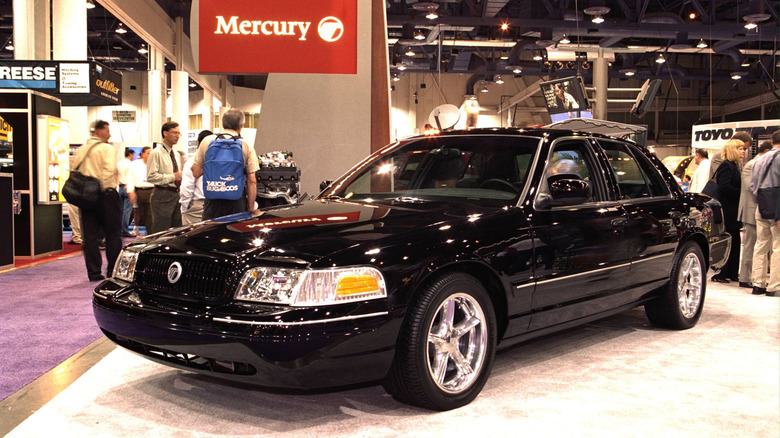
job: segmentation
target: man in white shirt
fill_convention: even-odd
[[[138,160],[133,161],[130,168],[134,193],[136,201],[134,211],[134,221],[135,225],[131,234],[138,235],[139,231],[139,227],[143,219],[148,235],[148,230],[152,222],[152,217],[150,199],[154,186],[147,181],[147,170],[146,163],[152,148],[147,146],[143,148]]]
[[[692,176],[688,191],[694,193],[700,193],[710,178],[710,161],[708,158],[708,152],[703,149],[696,149],[695,153],[694,162],[698,165]]]
[[[182,181],[180,188],[180,200],[182,219],[182,225],[188,225],[202,221],[204,202],[204,197],[202,185],[202,176],[195,178],[192,171],[192,167],[194,160],[194,154],[183,164]],[[213,134],[210,130],[202,130],[198,136],[198,145],[206,137]]]
[[[131,164],[134,159],[135,152],[129,148],[125,148],[124,158],[117,163],[118,179],[118,191],[122,204],[122,210],[121,237],[132,237],[128,229],[135,201],[135,194],[133,188],[133,183],[130,168]]]

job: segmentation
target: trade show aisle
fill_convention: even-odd
[[[642,309],[634,309],[611,318],[517,346],[498,354],[491,377],[481,395],[471,404],[457,410],[440,413],[425,411],[397,403],[378,386],[315,394],[278,394],[218,381],[155,364],[117,347],[73,384],[9,433],[8,437],[45,436],[55,431],[58,436],[271,436],[277,437],[410,436],[478,436],[505,435],[507,430],[522,431],[523,435],[538,437],[668,436],[681,437],[752,436],[780,436],[780,299],[753,295],[735,285],[709,284],[704,315],[695,329],[679,332],[656,329],[649,324]]]

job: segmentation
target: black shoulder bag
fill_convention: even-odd
[[[75,205],[80,208],[89,210],[98,208],[99,204],[101,190],[99,180],[96,178],[82,174],[78,170],[91,151],[99,143],[95,143],[87,152],[82,160],[76,168],[70,171],[69,176],[63,186],[62,193],[65,199],[71,204]]]
[[[760,214],[763,219],[780,219],[780,187],[768,187],[764,188],[759,188],[757,193],[758,209]],[[776,153],[771,162],[768,163],[761,179],[762,182],[767,176],[770,169],[776,165],[775,162],[778,154]]]

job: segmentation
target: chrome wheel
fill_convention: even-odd
[[[480,374],[487,351],[488,335],[484,312],[475,298],[467,294],[457,293],[448,297],[439,305],[428,329],[427,342],[427,355],[426,360],[430,377],[440,389],[448,393],[459,393],[469,388]]]
[[[678,275],[677,288],[677,293],[680,311],[685,318],[690,318],[697,314],[698,309],[701,302],[703,279],[702,267],[699,258],[694,253],[687,253],[681,264]]]

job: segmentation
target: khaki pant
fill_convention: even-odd
[[[182,205],[182,225],[188,225],[202,221],[204,201],[203,199],[193,199],[189,209],[185,210]]]
[[[758,287],[765,288],[767,292],[780,292],[780,266],[779,262],[780,248],[780,222],[770,219],[762,219],[757,208],[756,215],[756,230],[757,238],[753,255],[752,282],[754,287]],[[771,262],[767,267],[767,255],[771,253]],[[767,273],[768,267],[770,271],[768,284],[767,281]]]

